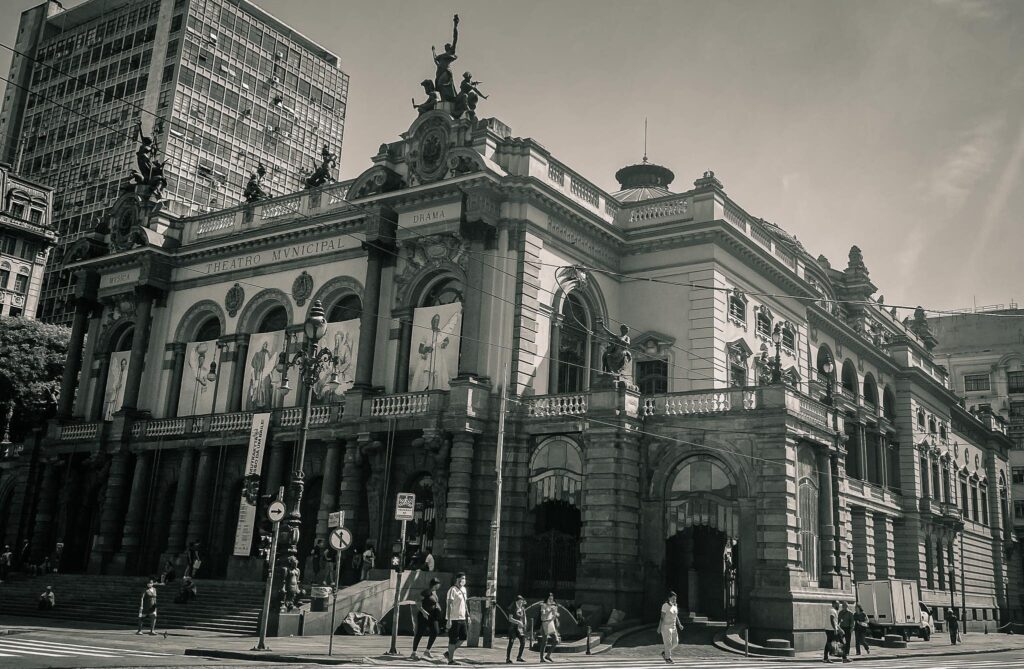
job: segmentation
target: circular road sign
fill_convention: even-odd
[[[267,516],[271,522],[278,522],[284,517],[286,509],[284,503],[279,501],[274,501],[269,506],[267,510]]]
[[[337,551],[342,551],[348,549],[352,543],[352,533],[346,528],[336,528],[331,533],[329,537],[329,543],[332,548]]]

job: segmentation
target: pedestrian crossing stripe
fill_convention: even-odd
[[[1024,655],[1010,659],[1006,658],[997,659],[983,655],[960,655],[956,656],[923,654],[915,657],[898,657],[900,669],[976,669],[1012,667],[1024,667]],[[782,666],[788,669],[804,669],[821,666],[823,660],[806,658],[783,660],[772,658],[757,659],[738,656],[734,659],[675,657],[673,666],[690,668],[713,669],[717,667],[727,667],[731,669],[765,669]],[[583,665],[593,669],[650,669],[666,667],[666,663],[660,658],[626,659],[583,657],[567,654],[563,656],[555,655],[555,663],[578,666]],[[391,660],[355,663],[352,668],[393,669],[409,669],[421,663],[407,660],[396,663]],[[891,656],[884,659],[865,657],[856,661],[856,667],[892,667],[894,660]],[[481,664],[480,660],[470,660],[473,666]],[[841,663],[841,659],[835,658],[832,663]],[[434,664],[428,661],[422,664]]]
[[[166,657],[172,654],[131,648],[123,648],[70,644],[45,640],[25,639],[0,639],[0,656],[9,657],[28,656],[59,657],[78,657],[82,656],[104,658],[129,657]]]

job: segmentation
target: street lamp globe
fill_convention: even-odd
[[[304,324],[304,330],[307,340],[312,342],[316,342],[323,338],[326,332],[326,322],[325,313],[320,300],[315,300],[310,309],[309,315]]]
[[[772,341],[777,345],[781,344],[782,339],[782,335],[781,326],[777,325],[774,330],[772,334]]]
[[[834,364],[831,359],[827,359],[822,366],[822,370],[826,376],[831,377],[834,370]]]

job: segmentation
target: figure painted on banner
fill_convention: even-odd
[[[461,313],[454,313],[441,328],[441,316],[435,313],[431,319],[431,329],[423,334],[417,346],[418,365],[410,390],[415,391],[446,389],[453,375],[449,365],[449,355],[447,350],[452,344]]]
[[[275,353],[269,348],[269,342],[264,341],[259,351],[254,354],[250,363],[251,373],[248,394],[248,409],[269,409],[273,407],[273,386],[271,374],[274,367]]]
[[[129,362],[128,357],[119,357],[115,383],[107,392],[107,398],[105,404],[104,416],[105,420],[109,421],[113,420],[114,415],[120,408],[122,404],[124,395],[126,375]]]
[[[330,367],[326,367],[321,373],[314,391],[317,400],[322,403],[329,403],[339,401],[354,382],[354,378],[352,366],[354,345],[349,331],[339,331],[334,334],[334,341],[332,351],[334,361]]]
[[[192,350],[188,360],[189,370],[189,381],[193,385],[192,414],[196,415],[197,407],[205,406],[204,402],[207,392],[212,392],[212,388],[208,389],[211,364],[207,355],[209,346],[206,342],[202,342]]]
[[[455,14],[453,20],[453,38],[451,43],[444,44],[444,52],[438,55],[436,48],[432,45],[432,53],[436,68],[434,85],[442,100],[449,101],[456,101],[457,94],[451,69],[451,65],[457,58],[456,51],[458,36],[459,15]]]

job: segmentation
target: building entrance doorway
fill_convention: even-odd
[[[580,503],[583,476],[582,453],[577,442],[567,437],[551,437],[540,443],[531,457],[529,486],[528,490],[534,534],[524,542],[525,581],[528,595],[541,597],[553,591],[559,598],[574,598],[582,522]]]
[[[666,541],[666,586],[677,593],[680,609],[696,615],[705,615],[714,620],[732,620],[734,616],[737,547],[722,530],[706,526],[693,526],[680,531]]]

